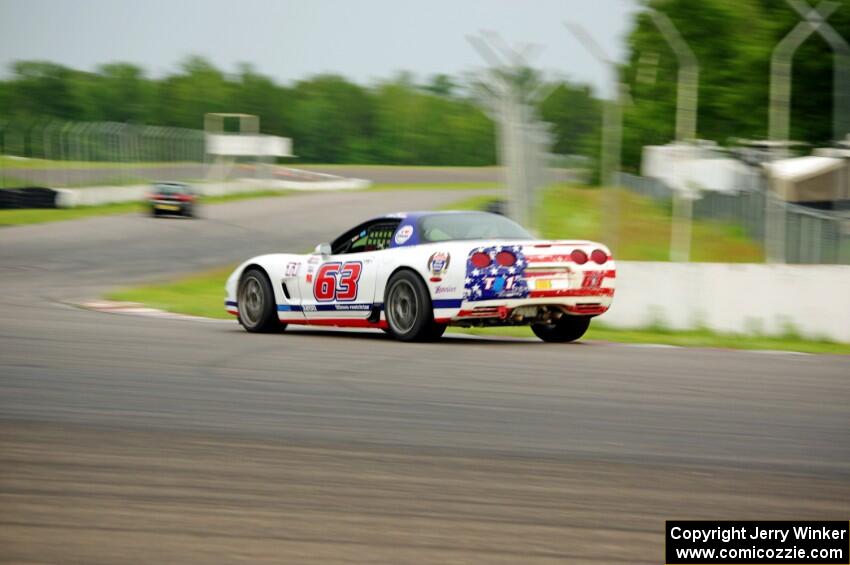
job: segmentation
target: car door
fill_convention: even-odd
[[[333,252],[327,255],[313,254],[308,259],[307,272],[302,281],[302,304],[305,317],[312,323],[332,325],[362,325],[371,314],[375,301],[375,292],[380,263],[398,222],[385,223],[375,221],[358,227],[337,238],[332,246]]]

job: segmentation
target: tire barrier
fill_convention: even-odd
[[[57,208],[57,191],[53,189],[40,187],[24,187],[26,188],[6,189],[0,189],[0,209],[50,208]]]

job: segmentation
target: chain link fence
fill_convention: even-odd
[[[0,122],[0,188],[12,188],[25,186],[60,187],[115,186],[146,183],[155,180],[201,180],[206,176],[204,131],[199,130],[109,122],[74,122],[50,120],[31,122]]]
[[[779,200],[769,195],[766,178],[758,174],[740,175],[740,190],[734,193],[703,192],[693,204],[693,218],[730,222],[740,225],[749,237],[764,242],[769,256],[783,258],[785,263],[802,264],[850,264],[850,214],[840,214],[820,211]],[[672,201],[673,191],[665,183],[659,180],[620,172],[619,179],[620,185],[632,191],[659,201],[668,202]]]

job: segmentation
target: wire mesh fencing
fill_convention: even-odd
[[[796,264],[850,264],[850,215],[817,210],[783,201],[769,195],[766,180],[761,175],[754,174],[740,176],[740,189],[733,193],[703,192],[693,206],[693,218],[728,222],[740,225],[748,236],[765,244],[767,255],[777,261]],[[673,196],[673,190],[660,180],[620,172],[618,184],[632,191],[658,201],[669,202]]]
[[[204,131],[199,130],[109,122],[73,122],[53,120],[41,120],[33,122],[0,122],[0,188],[27,186],[60,187],[76,187],[122,185],[150,182],[154,180],[201,180],[206,175]]]

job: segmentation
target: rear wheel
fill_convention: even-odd
[[[580,316],[564,315],[560,318],[551,324],[532,324],[531,327],[533,332],[542,340],[546,342],[555,342],[562,343],[575,341],[582,337],[588,329],[590,322],[590,317],[586,316]]]
[[[286,326],[278,320],[276,304],[272,287],[265,273],[258,269],[249,269],[242,275],[237,294],[237,302],[240,322],[247,331],[256,333],[283,330]]]
[[[438,338],[443,332],[437,333],[436,326],[433,319],[433,310],[428,290],[424,283],[416,274],[410,271],[403,270],[393,275],[387,286],[385,301],[385,310],[389,334],[402,341],[414,341]]]
[[[435,322],[432,322],[429,327],[426,339],[433,340],[440,339],[445,332],[447,328],[447,324],[439,324]]]

